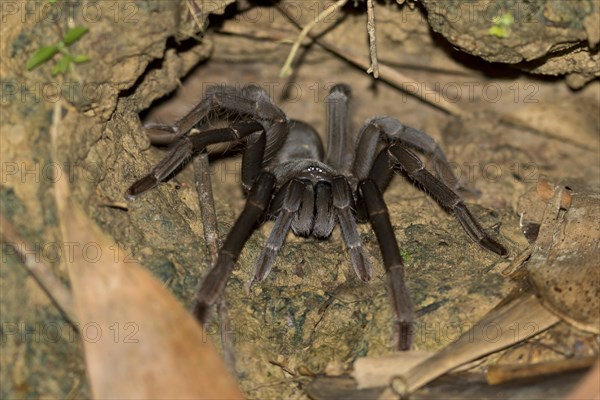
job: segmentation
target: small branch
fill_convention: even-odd
[[[567,359],[533,364],[501,365],[493,365],[489,366],[486,375],[487,382],[491,385],[497,385],[520,380],[524,380],[552,375],[585,369],[592,367],[599,357],[595,356],[589,356],[591,357]]]
[[[193,161],[195,181],[195,185],[198,196],[205,241],[207,250],[208,265],[211,267],[215,265],[218,257],[218,254],[221,244],[218,233],[218,221],[217,221],[210,173],[210,169],[208,153],[205,151],[194,157]],[[235,353],[233,347],[233,339],[229,333],[229,329],[221,329],[221,340],[223,347],[223,357],[231,372],[235,374]],[[223,326],[229,326],[229,318],[226,300],[224,294],[217,304],[216,310],[218,319]]]
[[[198,15],[202,15],[202,11],[195,2],[194,0],[186,0],[187,7],[200,32],[204,33],[204,28],[202,22],[199,20]]]
[[[330,6],[318,15],[316,19],[311,22],[304,27],[294,43],[286,60],[284,65],[280,71],[279,77],[287,77],[291,75],[293,71],[291,66],[297,52],[302,42],[306,37],[309,33],[312,28],[320,21],[327,18],[337,10],[344,6],[347,2],[347,0],[339,0]],[[299,28],[301,26],[298,24]]]
[[[371,65],[367,71],[367,73],[372,73],[374,78],[379,78],[379,68],[377,56],[377,51],[376,36],[375,25],[374,4],[373,0],[367,0],[367,14],[368,18],[367,25],[367,29],[369,37],[369,48],[371,61]]]
[[[72,295],[69,289],[67,289],[46,263],[39,259],[39,255],[34,254],[23,250],[32,248],[19,234],[13,224],[2,214],[0,214],[0,237],[4,243],[14,248],[15,254],[19,256],[26,269],[46,293],[50,299],[67,319],[72,322],[76,321]]]
[[[203,226],[204,236],[207,249],[209,265],[213,265],[216,261],[220,244],[218,233],[218,225],[217,221],[212,187],[209,170],[208,152],[202,152],[193,159],[194,172],[195,178],[195,185],[198,196],[199,204]]]

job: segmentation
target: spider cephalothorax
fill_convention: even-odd
[[[349,253],[352,267],[362,281],[371,279],[371,265],[357,229],[357,222],[369,221],[378,239],[386,272],[394,322],[394,339],[397,349],[409,349],[411,344],[413,308],[405,283],[402,258],[382,195],[395,171],[401,171],[427,191],[444,208],[454,213],[468,235],[481,246],[502,256],[507,256],[507,250],[485,232],[452,188],[457,183],[444,154],[431,137],[390,117],[377,117],[367,120],[357,136],[349,129],[349,111],[350,88],[340,83],[332,88],[327,99],[328,139],[326,154],[319,136],[307,123],[288,119],[260,87],[250,86],[239,89],[227,86],[214,88],[208,91],[201,102],[174,125],[152,125],[145,128],[152,142],[175,142],[169,154],[155,166],[149,174],[135,182],[127,191],[127,197],[131,199],[165,180],[194,154],[217,142],[243,144],[242,183],[248,194],[245,207],[221,248],[217,260],[199,286],[195,300],[194,313],[201,323],[206,321],[209,309],[218,299],[222,292],[246,241],[265,216],[275,220],[272,231],[255,264],[252,282],[261,282],[267,277],[290,229],[297,235],[327,238],[338,223]],[[235,117],[227,128],[206,129],[210,116],[224,114]],[[430,156],[435,167],[436,176],[427,171],[413,149]]]

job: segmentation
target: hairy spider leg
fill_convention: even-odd
[[[315,189],[315,209],[314,224],[312,230],[313,236],[320,238],[326,238],[330,236],[335,226],[335,217],[333,209],[333,204],[332,189],[331,185],[327,182],[322,181],[317,183]]]
[[[308,237],[312,232],[314,227],[315,205],[315,198],[316,194],[312,181],[303,179],[302,182],[304,186],[302,196],[298,211],[295,214],[291,227],[295,235],[299,236]]]
[[[241,177],[242,185],[247,194],[250,189],[251,185],[261,169],[261,165],[264,158],[266,143],[266,135],[264,130],[249,134],[245,140],[245,156],[242,161],[241,172]],[[174,126],[166,124],[148,124],[144,126],[145,132],[149,139],[151,144],[157,146],[162,146],[171,145],[181,139],[181,135],[178,135]],[[196,133],[202,131],[202,127],[197,127],[190,132]]]
[[[356,223],[355,216],[353,215],[354,203],[352,192],[347,180],[344,176],[336,176],[332,182],[332,190],[333,204],[344,241],[348,249],[352,265],[356,274],[362,281],[366,282],[371,279],[371,265],[367,254],[363,246],[362,241],[359,235]]]
[[[438,164],[446,166],[451,173],[450,167],[441,150],[429,136],[421,132],[405,126],[393,118],[387,117],[378,117],[367,122],[360,133],[358,144],[358,149],[353,168],[355,176],[360,180],[371,176],[382,192],[389,182],[389,173],[383,172],[385,163],[391,169],[395,168],[405,171],[411,179],[417,182],[444,208],[453,212],[470,238],[483,247],[504,257],[508,255],[506,248],[489,236],[473,216],[459,196],[449,186],[450,182],[444,179],[445,173],[438,178],[427,171],[419,158],[409,149],[404,144],[420,149],[438,159]],[[386,155],[376,152],[382,143],[392,139]],[[364,213],[364,207],[360,206],[358,210],[361,217]],[[380,172],[375,175],[370,173],[374,167]],[[427,144],[429,150],[423,148],[423,144]],[[399,143],[392,140],[398,139]]]
[[[242,212],[236,221],[219,252],[217,261],[197,289],[193,309],[194,316],[204,325],[207,321],[210,308],[218,299],[222,293],[237,260],[246,242],[254,230],[257,223],[264,214],[270,201],[275,183],[275,177],[267,172],[262,172],[257,178],[251,189]]]
[[[223,292],[235,263],[246,242],[254,230],[259,219],[263,217],[268,209],[275,186],[277,180],[273,174],[262,170],[261,160],[266,146],[265,131],[253,133],[249,136],[250,140],[242,154],[242,185],[249,188],[249,192],[244,210],[229,233],[225,242],[219,251],[219,255],[214,266],[198,286],[192,311],[200,323],[205,324],[208,320],[210,312],[210,306],[216,302]],[[228,254],[235,254],[234,259],[228,258]],[[232,246],[237,246],[231,251]]]
[[[412,300],[406,287],[403,262],[387,208],[377,184],[371,178],[360,181],[358,186],[359,202],[364,203],[369,220],[378,240],[387,277],[388,291],[392,309],[394,325],[394,345],[397,350],[409,350],[412,343],[413,329],[412,325],[414,320]]]
[[[168,178],[173,172],[190,159],[193,154],[202,151],[211,144],[240,141],[255,132],[265,131],[264,144],[259,145],[263,152],[262,159],[267,161],[274,157],[283,144],[288,134],[288,120],[283,111],[273,104],[264,90],[254,84],[238,89],[227,86],[217,86],[209,88],[201,102],[173,125],[153,124],[147,125],[146,131],[152,143],[167,144],[174,141],[173,136],[177,138],[169,153],[145,176],[134,183],[126,192],[126,198],[131,199],[152,188]],[[227,128],[209,130],[200,132],[206,125],[210,112],[240,118]],[[252,182],[251,177],[242,175],[247,190]],[[254,163],[256,158],[249,157],[247,162]],[[252,139],[263,140],[260,136],[254,135]]]
[[[464,229],[469,236],[482,246],[500,255],[507,255],[504,247],[489,237],[473,217],[457,194],[440,178],[438,179],[427,171],[418,157],[403,145],[408,145],[436,158],[439,164],[449,168],[447,161],[433,140],[423,133],[412,129],[408,129],[392,118],[380,117],[372,120],[365,125],[360,133],[353,168],[354,175],[359,180],[357,212],[358,216],[369,220],[377,236],[387,277],[390,300],[394,317],[394,343],[399,350],[409,349],[412,343],[414,314],[412,303],[405,281],[403,264],[398,245],[390,220],[389,215],[381,194],[387,187],[393,175],[395,167],[406,171],[410,178],[421,184],[428,193],[445,208],[454,211]]]
[[[393,175],[393,171],[386,147],[377,153],[377,141],[371,140],[364,143],[369,146],[365,148],[359,147],[359,154],[355,161],[355,170],[364,171],[365,164],[371,168],[366,172],[362,172],[357,190],[358,199],[357,206],[359,218],[368,219],[377,237],[386,273],[388,288],[388,293],[392,310],[394,326],[394,347],[399,350],[409,350],[412,345],[414,313],[411,298],[405,282],[403,262],[393,228],[390,221],[388,211],[381,194],[387,187]],[[366,130],[374,132],[376,127],[369,125]],[[370,136],[379,139],[379,132]],[[372,153],[367,155],[365,151]]]
[[[185,136],[178,140],[173,146],[167,155],[152,169],[150,173],[140,179],[130,186],[126,193],[126,197],[131,200],[146,191],[156,186],[167,178],[177,170],[182,164],[190,159],[192,155],[205,149],[208,145],[239,140],[255,132],[263,131],[262,125],[256,122],[240,122],[226,128],[216,129],[205,131],[200,134]]]
[[[406,172],[409,177],[420,184],[442,207],[453,212],[469,237],[481,246],[503,257],[509,256],[506,248],[488,235],[468,209],[460,197],[442,181],[434,176],[424,168],[422,161],[413,153],[399,144],[395,144],[389,147],[388,152],[396,167]]]
[[[248,192],[257,176],[261,173],[267,139],[267,135],[265,131],[251,133],[246,139],[246,146],[243,153],[241,168],[241,177],[242,185],[245,191]]]
[[[284,193],[282,205],[269,237],[265,245],[255,263],[253,277],[250,282],[251,285],[254,282],[262,282],[269,274],[272,268],[277,255],[284,242],[292,224],[292,220],[298,211],[303,198],[304,186],[303,182],[299,179],[293,179],[280,190]]]
[[[377,153],[375,149],[382,139],[394,141],[399,141],[409,147],[418,151],[431,158],[434,168],[437,177],[442,180],[445,184],[454,189],[461,189],[458,178],[455,175],[452,168],[440,146],[436,143],[434,139],[424,132],[403,124],[395,118],[386,116],[370,118],[364,125],[359,135],[360,139],[357,149],[356,159],[354,164],[355,168],[354,172],[359,179],[366,177],[370,172],[374,157]],[[385,190],[379,187],[381,191]]]
[[[327,150],[327,154],[325,158],[325,162],[341,174],[349,174],[351,171],[355,140],[351,124],[352,118],[350,114],[351,88],[345,84],[337,84],[332,87],[326,100],[327,112],[327,129],[328,133]]]

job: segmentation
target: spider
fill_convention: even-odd
[[[274,219],[274,225],[265,245],[256,261],[250,284],[263,281],[269,274],[290,229],[297,235],[324,239],[330,236],[335,225],[339,225],[356,275],[365,283],[371,279],[371,265],[357,229],[357,223],[370,222],[380,246],[393,316],[394,346],[403,351],[411,347],[414,316],[412,302],[406,286],[403,262],[382,194],[395,172],[402,173],[429,193],[443,208],[454,213],[467,235],[482,247],[504,257],[508,254],[504,246],[487,234],[456,193],[457,181],[442,150],[431,137],[388,116],[375,117],[366,121],[357,136],[350,129],[350,86],[338,84],[331,88],[327,98],[328,143],[326,153],[318,133],[309,125],[297,120],[290,120],[261,87],[252,85],[239,88],[220,86],[207,90],[202,100],[188,113],[173,125],[151,125],[144,127],[152,142],[174,142],[170,152],[146,175],[129,187],[125,195],[130,200],[169,178],[193,155],[216,143],[243,144],[241,174],[242,185],[247,195],[246,204],[219,251],[217,260],[198,287],[194,301],[193,313],[200,323],[206,323],[211,308],[221,295],[244,245],[258,225],[268,219]],[[226,128],[207,128],[215,115],[234,117]],[[426,170],[414,150],[430,156],[435,168],[435,175]]]

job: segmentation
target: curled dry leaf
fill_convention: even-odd
[[[568,190],[564,185],[555,187],[554,195],[546,209],[537,239],[533,245],[531,257],[525,266],[529,280],[540,298],[543,305],[562,319],[579,329],[596,334],[600,333],[600,273],[598,258],[600,251],[600,194],[585,188],[579,188],[575,185],[570,185]]]
[[[600,394],[600,359],[597,359],[595,365],[586,375],[581,381],[577,387],[571,391],[566,400],[591,399]]]
[[[354,365],[353,380],[341,380],[337,381],[316,379],[309,388],[309,394],[314,398],[349,398],[351,392],[358,398],[396,399],[404,397],[447,372],[478,358],[510,346],[534,335],[557,323],[560,319],[542,306],[534,294],[525,292],[517,296],[492,310],[456,341],[431,356],[424,352],[399,353],[384,357],[359,358]],[[487,333],[488,327],[493,327],[501,334],[491,342]],[[517,334],[515,326],[527,327]],[[384,388],[391,381],[393,387]],[[341,385],[337,388],[333,383]]]
[[[556,324],[560,319],[544,308],[534,294],[525,292],[493,309],[454,342],[450,344],[406,373],[392,379],[392,386],[397,395],[406,396],[438,377],[466,363],[513,345],[537,334]],[[488,331],[489,327],[493,327],[500,333],[493,341],[489,340]],[[523,327],[519,332],[515,331],[514,326]]]

